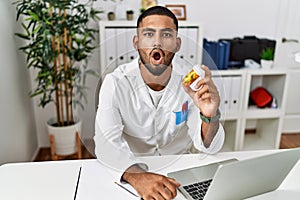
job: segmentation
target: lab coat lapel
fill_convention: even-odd
[[[141,95],[146,103],[147,105],[152,106],[155,108],[151,99],[149,92],[145,83],[141,76],[139,66],[138,59],[136,59],[130,63],[128,64],[130,65],[129,69],[132,69],[126,72],[126,73],[129,78],[135,79],[136,80],[132,81],[134,85],[133,84],[133,88],[134,92],[138,92],[138,95]]]
[[[165,91],[159,103],[157,108],[159,108],[166,104],[167,104],[167,102],[171,100],[174,96],[179,94],[176,94],[178,90],[179,89],[177,88],[182,86],[178,84],[181,84],[182,75],[178,74],[175,70],[172,70],[171,76],[169,81],[167,85],[166,86]]]

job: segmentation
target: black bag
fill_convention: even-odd
[[[275,40],[265,39],[266,38],[260,39],[255,36],[244,36],[244,38],[240,38],[226,39],[219,39],[221,40],[225,40],[230,42],[230,50],[229,61],[232,63],[239,63],[244,64],[244,60],[247,59],[252,59],[257,62],[260,63],[260,55],[263,49],[270,48],[274,50],[275,50],[276,41]]]

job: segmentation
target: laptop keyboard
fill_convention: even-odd
[[[193,199],[198,200],[202,200],[204,197],[212,180],[213,179],[208,179],[210,180],[202,181],[204,182],[195,183],[188,185],[182,187],[190,194],[190,195]]]

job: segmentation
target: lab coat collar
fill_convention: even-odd
[[[136,87],[140,87],[140,86],[144,87],[143,91],[145,99],[145,101],[152,104],[151,98],[147,88],[146,84],[142,78],[141,74],[140,73],[139,62],[139,58],[136,58],[131,62],[127,64],[125,68],[123,68],[123,72],[126,76],[138,79],[138,85],[136,85]],[[183,75],[179,69],[180,69],[179,65],[173,61],[172,66],[172,71],[170,79],[165,89],[165,93],[159,103],[157,108],[158,108],[165,104],[165,103],[168,99],[169,95],[175,95],[177,94],[172,94],[172,91],[178,91],[177,88],[179,87],[178,84],[181,84],[181,80],[183,76]]]

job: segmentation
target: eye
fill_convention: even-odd
[[[153,35],[153,33],[151,32],[145,32],[143,35],[147,37],[152,37]]]
[[[168,32],[164,32],[163,34],[162,32],[162,37],[172,37],[174,35]]]

